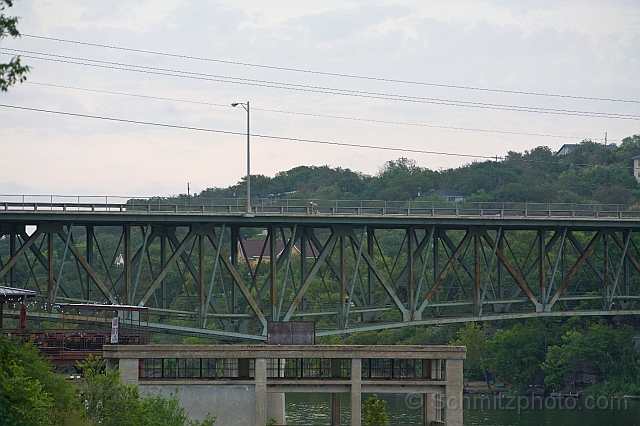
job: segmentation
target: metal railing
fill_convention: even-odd
[[[253,214],[276,215],[319,215],[390,216],[452,217],[515,218],[571,218],[640,219],[640,205],[604,204],[538,203],[483,202],[409,201],[404,202],[377,200],[318,200],[257,198],[252,200]],[[224,199],[220,198],[205,199],[197,197],[147,198],[116,196],[9,195],[0,195],[0,213],[21,211],[30,212],[46,211],[57,212],[152,213],[197,213],[223,215],[245,214],[245,200],[241,198]]]

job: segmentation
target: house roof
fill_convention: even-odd
[[[261,255],[266,258],[270,257],[271,253],[270,248],[270,242],[263,240],[242,240],[239,249],[240,255],[245,258],[245,251],[246,253],[246,257],[250,259],[258,259]],[[280,240],[276,240],[276,257],[279,257],[285,249],[285,243]],[[316,257],[318,253],[316,249],[312,245],[308,245],[307,257]],[[295,244],[293,250],[299,254],[301,250],[299,244]],[[242,252],[242,248],[244,248],[244,252]]]
[[[0,303],[11,303],[20,302],[28,297],[36,297],[36,291],[9,287],[4,286],[0,286]]]

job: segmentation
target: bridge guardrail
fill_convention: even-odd
[[[527,203],[413,201],[401,202],[377,200],[313,200],[313,207],[307,200],[297,199],[277,199],[268,198],[252,200],[252,214],[285,215],[315,215],[397,216],[451,217],[552,218],[578,218],[629,219],[640,218],[640,206],[633,206],[614,204]],[[0,213],[21,211],[82,212],[174,213],[241,214],[245,213],[245,200],[240,198],[227,199],[175,198],[141,198],[117,196],[2,195],[0,193]]]

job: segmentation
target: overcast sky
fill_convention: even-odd
[[[18,0],[7,14],[20,16],[21,39],[4,39],[0,45],[0,62],[7,62],[17,48],[31,69],[27,82],[0,94],[0,104],[88,115],[241,133],[246,131],[246,111],[229,103],[251,101],[251,133],[340,143],[481,156],[500,156],[545,145],[553,149],[588,138],[602,142],[606,131],[613,142],[640,132],[640,2],[632,0],[584,1],[438,1],[410,0],[326,1],[319,2],[246,0],[136,0],[86,1],[75,0]],[[58,115],[0,107],[0,194],[45,194],[146,196],[185,193],[187,181],[196,193],[207,187],[234,185],[246,172],[246,136],[187,130]],[[386,161],[405,156],[430,169],[457,167],[475,160],[471,157],[438,155],[253,137],[251,141],[252,174],[273,175],[300,165],[330,165],[375,174]],[[31,35],[217,60],[210,61],[142,53],[35,38]],[[174,70],[146,73],[115,69],[118,65],[89,66],[58,61],[85,62],[89,60]],[[627,115],[621,119],[570,112],[539,113],[507,110],[496,105]],[[270,66],[430,84],[414,84],[280,70]],[[444,87],[439,85],[633,101],[622,102]],[[298,90],[264,87],[274,83],[295,85]],[[175,71],[198,73],[199,78],[175,77]],[[181,102],[129,95],[190,101]],[[328,118],[293,113],[343,117]],[[268,66],[257,67],[221,61]],[[467,106],[448,105],[465,101]]]

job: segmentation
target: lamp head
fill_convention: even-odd
[[[232,107],[236,107],[240,104],[236,102],[232,103],[231,104]]]

